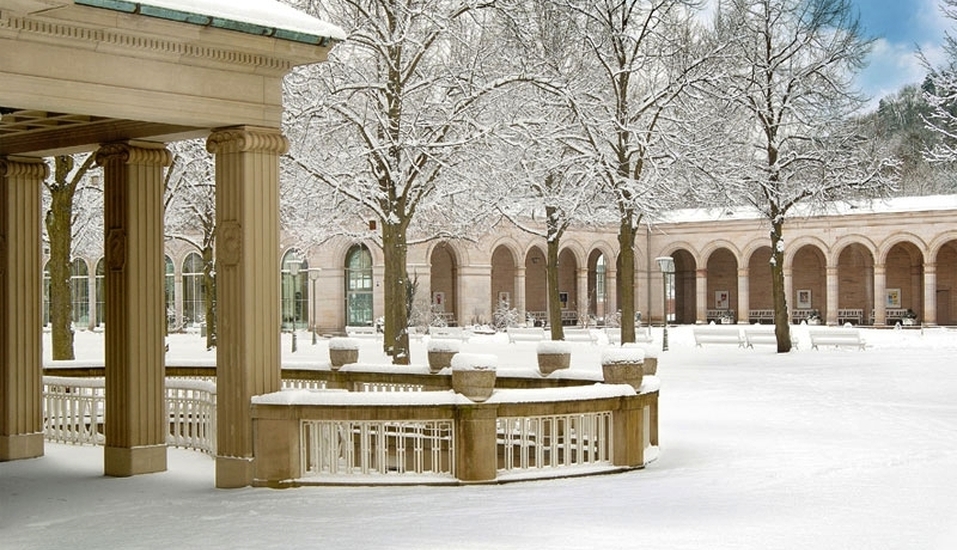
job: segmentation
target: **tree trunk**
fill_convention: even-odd
[[[772,289],[774,310],[775,332],[777,343],[777,352],[782,353],[790,352],[791,344],[789,318],[785,289],[784,270],[783,220],[777,219],[772,221],[771,240],[772,255],[771,260]]]
[[[210,244],[203,249],[202,254],[204,263],[203,278],[203,284],[205,288],[204,299],[206,326],[206,343],[207,349],[212,349],[216,344],[216,329],[217,325],[215,308],[216,290],[214,270],[214,259],[213,257],[214,247]]]
[[[547,255],[546,270],[548,305],[548,311],[550,330],[550,336],[553,341],[557,341],[564,340],[564,334],[561,321],[562,311],[559,290],[559,267],[558,263],[560,242],[558,238],[550,236],[547,242]]]
[[[72,215],[75,186],[68,184],[66,178],[73,165],[73,157],[56,157],[55,162],[56,167],[55,184],[48,186],[51,194],[51,206],[46,215],[45,222],[50,245],[50,255],[48,266],[50,277],[49,303],[52,343],[52,360],[74,360],[74,335],[72,327],[73,310],[71,284]]]
[[[621,217],[618,237],[620,250],[618,270],[619,292],[621,343],[635,343],[635,338],[635,256],[634,252],[635,232],[630,213]]]
[[[411,360],[409,346],[408,323],[408,313],[406,300],[408,280],[407,267],[407,249],[405,225],[383,222],[384,284],[385,311],[384,344],[385,352],[393,357],[393,364],[409,364]]]

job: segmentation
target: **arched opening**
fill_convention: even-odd
[[[793,295],[788,298],[788,303],[792,321],[796,323],[807,320],[822,320],[828,307],[826,292],[826,259],[821,250],[814,246],[806,245],[797,250],[792,262],[792,277]]]
[[[870,251],[862,245],[855,243],[844,248],[841,252],[838,259],[838,289],[837,320],[838,324],[847,323],[858,324],[869,322],[869,312],[873,310],[874,304],[874,260]]]
[[[346,326],[371,326],[373,322],[373,282],[372,259],[371,253],[365,245],[355,245],[347,252],[345,264],[345,279],[346,311]]]
[[[86,261],[80,258],[76,258],[72,261],[71,268],[71,290],[72,312],[72,321],[75,326],[88,326],[90,309],[89,269]]]
[[[577,274],[578,270],[577,260],[573,252],[566,248],[559,253],[559,300],[561,307],[562,326],[573,326],[577,324],[580,304],[578,294]]]
[[[306,297],[308,285],[308,262],[295,250],[289,250],[283,255],[281,272],[282,276],[281,294],[282,298],[281,306],[282,328],[296,330],[306,327],[307,320],[305,315],[307,302]]]
[[[923,319],[924,288],[923,283],[923,257],[921,252],[914,244],[905,242],[894,245],[887,254],[885,265],[886,280],[885,291],[885,324],[892,325],[902,321],[909,315],[915,315],[918,321]]]
[[[525,258],[526,278],[525,296],[526,300],[526,317],[538,325],[544,325],[547,320],[547,292],[546,259],[545,255],[539,247],[532,247],[527,253]]]
[[[774,309],[772,287],[771,262],[771,247],[763,246],[754,251],[749,260],[748,265],[749,303],[748,322],[774,324]]]
[[[707,285],[706,298],[708,305],[706,312],[706,318],[708,322],[720,323],[725,321],[736,322],[738,318],[736,309],[738,302],[737,275],[737,260],[732,252],[725,248],[719,248],[710,255],[707,261]]]
[[[95,297],[95,326],[99,327],[104,324],[105,312],[105,258],[101,257],[97,262],[95,270],[95,283],[94,287]],[[171,261],[167,256],[165,260],[171,264]]]
[[[588,293],[588,314],[599,320],[603,320],[607,312],[614,311],[614,305],[608,302],[606,274],[606,259],[600,250],[595,250],[589,256],[587,274],[588,279],[587,283]]]
[[[497,246],[491,257],[491,294],[490,298],[491,312],[514,309],[516,268],[515,258],[511,251],[505,246]]]
[[[184,260],[182,269],[183,291],[183,321],[188,324],[195,323],[201,323],[205,321],[205,300],[206,290],[203,281],[203,271],[204,263],[200,254],[191,251]]]
[[[674,322],[680,324],[694,324],[696,320],[697,299],[696,284],[696,274],[697,268],[695,260],[691,253],[685,250],[677,250],[672,255],[675,261],[675,272],[673,281],[674,305]]]
[[[457,275],[457,264],[451,247],[446,243],[441,243],[433,249],[430,259],[431,301],[432,322],[439,325],[456,326],[458,318]]]
[[[957,324],[957,241],[949,241],[939,250],[936,260],[937,285],[936,292],[936,323],[942,325],[952,325]]]

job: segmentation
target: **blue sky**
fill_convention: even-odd
[[[918,60],[915,53],[918,45],[933,63],[939,63],[943,60],[942,43],[945,30],[956,30],[957,26],[941,14],[938,0],[852,0],[859,11],[860,20],[868,36],[875,39],[869,59],[869,64],[857,77],[858,87],[872,98],[870,106],[875,106],[881,97],[895,92],[905,85],[921,82],[926,72]]]

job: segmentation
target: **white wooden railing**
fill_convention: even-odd
[[[500,463],[499,473],[513,473],[540,469],[582,466],[611,466],[613,453],[612,412],[605,411],[567,415],[522,417],[503,417],[497,419],[497,428]]]
[[[303,421],[302,426],[301,458],[304,476],[337,476],[405,474],[454,478],[454,425],[452,420],[439,420],[393,421]]]
[[[103,430],[106,418],[105,381],[103,377],[87,378],[43,376],[43,389],[44,434],[46,439],[66,443],[102,445],[106,442]],[[166,402],[169,425],[167,445],[198,450],[211,454],[216,454],[216,385],[210,381],[170,378],[166,381]]]

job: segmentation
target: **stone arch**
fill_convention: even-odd
[[[567,319],[567,324],[572,324],[571,319],[573,313],[577,313],[582,304],[579,298],[578,283],[578,274],[581,263],[579,256],[576,252],[574,247],[563,247],[559,253],[559,267],[558,271],[559,289],[559,295],[564,319]]]
[[[839,242],[834,248],[834,257],[830,262],[837,267],[837,284],[836,295],[838,300],[836,312],[829,312],[828,318],[832,323],[835,319],[839,325],[846,322],[857,323],[867,322],[874,307],[874,247],[866,239],[850,237]]]
[[[669,311],[673,310],[673,319],[676,324],[694,324],[697,320],[697,273],[699,264],[694,254],[685,248],[678,248],[670,254],[665,254],[673,257],[675,261],[675,271],[672,288],[669,290],[669,294],[673,293],[673,297],[668,295],[667,300]]]
[[[753,246],[749,246],[747,250],[748,282],[749,307],[748,318],[749,322],[774,323],[773,314],[774,306],[773,297],[771,267],[772,250],[769,242],[764,241],[759,246],[756,241]]]
[[[615,295],[609,292],[611,290],[609,270],[614,269],[614,265],[611,261],[612,255],[607,253],[600,247],[594,247],[587,258],[587,292],[588,314],[598,319],[602,319],[607,315],[616,311]]]
[[[823,265],[827,265],[828,253],[830,248],[825,241],[817,237],[805,235],[797,238],[787,244],[784,256],[785,269],[789,268],[793,269],[794,265],[794,259],[801,249],[808,247],[812,247],[818,250],[823,255]]]
[[[900,320],[904,311],[909,310],[913,311],[919,319],[923,319],[924,289],[924,251],[919,245],[908,239],[900,239],[886,250],[884,257],[885,303],[885,324],[895,324]]]
[[[930,296],[935,305],[935,323],[941,325],[957,325],[957,234],[949,233],[934,243],[932,249],[933,253],[932,260],[935,265],[935,281],[934,296]]]
[[[546,256],[542,248],[537,245],[532,245],[527,250],[524,256],[524,265],[526,274],[525,283],[525,309],[528,316],[533,318],[537,321],[544,321],[547,317],[547,291],[546,268]]]
[[[827,257],[824,249],[820,247],[817,239],[803,239],[801,243],[793,245],[789,249],[791,253],[790,261],[786,261],[786,265],[791,265],[791,294],[787,297],[789,309],[794,320],[799,321],[806,318],[816,311],[820,315],[824,315],[828,308],[827,299]]]
[[[738,257],[732,249],[724,247],[715,247],[708,252],[706,266],[707,278],[705,299],[706,303],[706,321],[720,322],[723,317],[729,316],[737,321],[738,287],[737,283],[738,273]]]
[[[375,295],[374,288],[373,255],[369,247],[362,243],[353,243],[346,251],[341,263],[343,271],[344,315],[346,326],[372,326],[375,319]]]
[[[433,318],[440,318],[451,327],[459,323],[459,276],[460,256],[458,248],[445,241],[434,244],[429,254],[430,278],[430,307]]]
[[[516,293],[516,282],[518,271],[518,264],[517,257],[512,247],[504,243],[493,247],[491,258],[490,291],[490,311],[495,312],[500,309],[508,310],[514,308],[518,297]]]
[[[928,249],[923,239],[913,233],[905,232],[899,232],[880,243],[877,249],[877,255],[876,260],[879,265],[886,264],[888,255],[893,248],[900,244],[912,245],[908,250],[919,252],[922,257],[927,257],[926,252]]]

